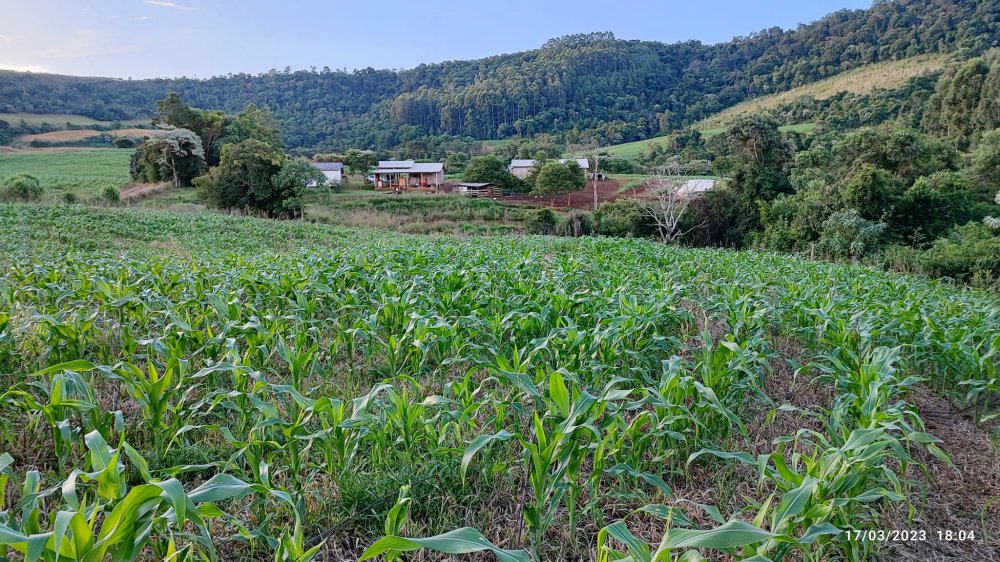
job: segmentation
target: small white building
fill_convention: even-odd
[[[527,177],[535,163],[534,159],[516,159],[511,161],[508,170],[511,174],[523,180]],[[585,173],[589,170],[589,160],[585,158],[573,159]],[[564,164],[572,159],[558,159],[559,162]]]
[[[689,179],[679,188],[678,192],[682,195],[687,197],[691,197],[702,194],[716,188],[717,181],[712,179]]]
[[[342,184],[344,163],[313,162],[312,166],[322,171],[327,179],[327,185],[338,185]],[[315,182],[312,182],[310,187],[315,187]]]

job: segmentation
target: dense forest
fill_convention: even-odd
[[[239,74],[207,79],[127,80],[0,72],[0,112],[69,113],[110,121],[149,117],[156,101],[175,91],[192,106],[235,113],[252,104],[270,107],[281,126],[287,147],[338,150],[354,147],[381,149],[460,138],[488,139],[526,137],[541,133],[575,136],[578,131],[592,130],[605,144],[638,140],[675,130],[751,97],[786,90],[866,64],[932,52],[960,52],[972,57],[995,45],[1000,34],[1000,0],[877,0],[869,10],[843,10],[791,31],[773,28],[711,46],[694,41],[671,44],[617,39],[609,32],[555,38],[536,50],[475,60],[429,64],[398,72],[368,68],[351,72],[330,70],[274,71],[258,75]]]

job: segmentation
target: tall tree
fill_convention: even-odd
[[[551,206],[555,206],[555,198],[559,195],[569,193],[577,189],[578,179],[570,169],[565,165],[557,161],[549,161],[543,166],[536,179],[532,193],[541,196],[547,196],[552,198]]]
[[[272,180],[281,170],[285,162],[285,156],[280,149],[259,140],[251,138],[236,144],[227,144],[223,146],[219,165],[194,181],[199,190],[199,194],[210,206],[227,209],[246,209],[264,213],[268,216],[281,216],[285,209],[283,201],[288,194],[282,189],[276,188]]]
[[[192,130],[170,127],[153,131],[138,149],[139,161],[146,164],[140,164],[140,169],[146,170],[144,179],[171,181],[175,187],[189,184],[205,167],[205,154],[200,137]]]
[[[267,106],[261,107],[251,103],[246,108],[233,118],[231,122],[226,126],[225,134],[221,142],[225,144],[237,144],[250,139],[256,140],[280,150],[284,149],[280,128],[271,110]]]
[[[652,219],[662,242],[668,244],[673,243],[686,233],[702,225],[695,225],[684,231],[680,229],[693,197],[691,193],[685,191],[685,179],[681,177],[677,166],[667,166],[659,170],[652,180],[648,182],[650,198],[641,200],[641,205],[647,216]]]
[[[781,193],[789,193],[793,190],[783,168],[791,161],[792,150],[779,131],[777,122],[772,118],[757,114],[738,117],[726,131],[726,142],[736,161],[732,179],[732,185],[740,203],[740,213],[744,214],[751,230],[756,230],[759,225],[759,209],[761,204],[769,202]]]
[[[156,103],[156,114],[152,120],[152,124],[156,126],[171,126],[176,128],[187,129],[196,133],[201,140],[207,164],[211,166],[218,163],[218,149],[217,142],[223,133],[225,122],[225,116],[223,112],[218,110],[201,110],[188,106],[177,93],[172,92],[165,98]]]

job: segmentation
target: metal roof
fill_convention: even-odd
[[[683,195],[693,195],[703,193],[712,190],[718,181],[710,179],[691,179],[684,182],[684,183],[678,190],[679,193]]]
[[[444,163],[416,163],[412,161],[380,161],[379,166],[373,173],[385,174],[390,173],[438,173],[443,171]]]
[[[322,171],[343,171],[344,164],[342,163],[313,162],[312,166]]]
[[[511,161],[510,168],[524,167],[532,167],[534,163],[534,160],[515,159]]]
[[[494,184],[489,183],[460,183],[459,186],[471,188],[480,188],[490,186]]]
[[[406,160],[402,161],[379,161],[378,166],[379,169],[402,169],[411,168],[414,164],[414,160]]]

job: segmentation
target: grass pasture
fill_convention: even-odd
[[[949,60],[948,55],[934,54],[883,62],[862,66],[823,80],[797,87],[787,91],[751,99],[720,112],[700,122],[696,127],[710,130],[723,127],[735,117],[742,114],[766,111],[794,101],[801,97],[808,96],[822,100],[842,92],[868,94],[878,89],[894,88],[902,85],[912,78],[941,70]]]
[[[487,233],[503,233],[518,229],[527,210],[522,207],[507,205],[485,198],[474,198],[456,195],[408,194],[391,194],[369,190],[348,190],[338,193],[327,191],[313,191],[307,195],[305,218],[316,222],[351,227],[376,228],[418,234],[447,233],[460,234]]]
[[[641,157],[645,155],[650,143],[655,142],[665,145],[668,138],[664,136],[611,146],[606,149],[607,153],[614,156],[628,160],[633,160]],[[791,132],[808,133],[814,131],[817,124],[813,123],[803,123],[801,124],[788,125],[779,127],[780,132]],[[725,127],[712,127],[699,129],[703,137],[709,138],[722,133],[726,130]]]
[[[22,135],[17,138],[17,141],[22,144],[28,144],[35,140],[50,143],[69,142],[75,142],[98,136],[105,134],[115,137],[141,138],[149,135],[150,130],[146,129],[132,128],[118,129],[106,131],[101,131],[89,129],[65,130],[36,134]]]
[[[994,430],[998,297],[917,278],[758,252],[682,249],[636,239],[429,236],[232,216],[73,206],[0,205],[0,482],[8,493],[0,511],[0,557],[53,559],[118,560],[352,560],[426,546],[449,553],[492,550],[504,562],[563,560],[933,560],[989,560],[998,550],[1000,472]],[[930,539],[894,544],[852,530],[923,529]],[[360,204],[394,213],[392,201],[349,194]],[[386,534],[418,539],[444,534],[431,543],[379,538]],[[960,530],[963,540],[938,541],[938,532]],[[415,560],[448,560],[439,554],[412,553]]]
[[[59,128],[64,128],[67,123],[75,126],[86,127],[92,127],[97,126],[108,127],[112,126],[115,122],[96,120],[85,116],[66,114],[45,114],[23,113],[0,113],[0,120],[16,125],[22,121],[31,126],[39,126],[46,124]],[[149,124],[149,119],[144,120],[130,120],[125,123],[132,125],[145,125]]]
[[[113,186],[120,189],[129,183],[129,163],[133,151],[126,149],[36,149],[12,151],[0,152],[0,186],[9,177],[19,173],[28,173],[38,178],[44,190],[43,201],[59,201],[64,193],[71,192],[82,198],[98,198],[106,186]]]

